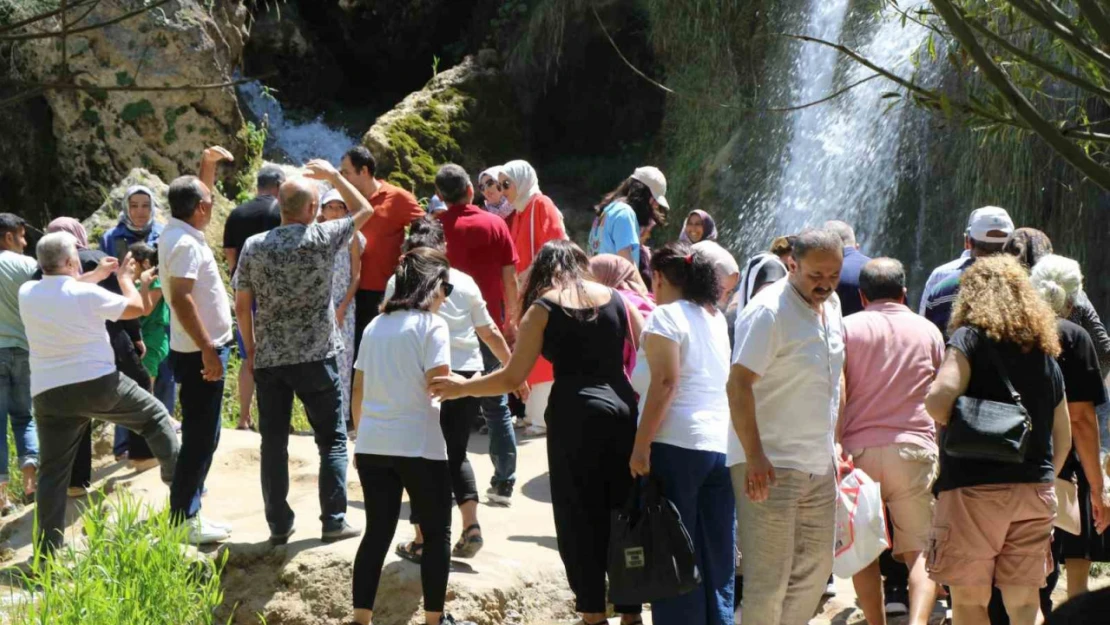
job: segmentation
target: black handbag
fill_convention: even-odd
[[[659,479],[653,475],[643,480],[638,480],[633,488],[625,507],[612,513],[608,559],[609,601],[616,605],[637,605],[679,596],[695,589],[701,580],[695,561],[693,543],[675,505],[663,496]]]
[[[1002,361],[986,336],[980,336],[992,363],[998,372],[1012,397],[1014,404],[962,396],[957,399],[945,433],[944,448],[946,454],[955,458],[992,461],[1003,463],[1023,463],[1033,420],[1022,403],[1021,396],[1011,384]]]

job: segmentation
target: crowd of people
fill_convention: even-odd
[[[1067,567],[1068,595],[1085,593],[1090,562],[1109,561],[1110,502],[1104,495],[1109,337],[1085,293],[1079,263],[1055,254],[1045,233],[1015,226],[1001,207],[978,208],[968,219],[964,256],[934,270],[916,313],[908,307],[907,273],[899,260],[865,256],[850,225],[839,221],[783,236],[741,264],[718,241],[717,223],[704,209],[688,211],[677,241],[651,250],[651,233],[669,217],[665,175],[656,167],[640,167],[597,203],[586,251],[569,241],[561,214],[528,162],[517,160],[482,171],[475,182],[458,164],[440,167],[427,211],[411,193],[380,179],[371,152],[354,146],[338,165],[312,160],[293,178],[271,165],[258,172],[256,197],[233,210],[224,227],[223,251],[232,280],[230,298],[205,230],[212,219],[216,167],[232,155],[215,146],[203,153],[199,174],[171,181],[164,226],[156,195],[146,186],[127,189],[117,225],[91,251],[82,224],[66,217],[53,221],[29,258],[23,219],[0,213],[0,420],[11,420],[25,492],[35,492],[42,554],[62,544],[66,499],[87,489],[90,419],[117,424],[115,454],[139,471],[158,467],[170,493],[170,512],[197,545],[227,540],[233,527],[201,514],[205,485],[220,436],[224,379],[233,345],[241,358],[239,429],[257,429],[261,439],[260,481],[272,546],[285,545],[297,527],[289,496],[288,447],[294,397],[302,402],[318,448],[321,541],[361,538],[353,569],[353,624],[371,624],[379,583],[407,490],[416,537],[391,549],[420,566],[426,623],[455,623],[444,610],[451,558],[472,558],[483,548],[479,490],[466,450],[476,420],[486,423],[494,474],[485,496],[490,505],[511,506],[516,480],[515,411],[546,444],[558,549],[583,625],[605,623],[610,514],[625,503],[636,481],[652,476],[691,536],[700,582],[693,591],[651,603],[655,623],[794,625],[808,623],[829,587],[836,547],[838,477],[855,467],[879,483],[892,534],[891,549],[853,577],[860,606],[872,625],[904,612],[912,625],[926,625],[938,597],[949,594],[955,625],[1044,622],[1061,564]],[[960,416],[966,398],[1017,405],[1028,419],[1018,459],[985,459],[946,443],[947,426]],[[348,522],[347,466],[350,440],[366,509],[366,532]],[[1079,535],[1055,529],[1058,483],[1078,493]],[[622,625],[641,623],[642,605],[616,605]],[[459,507],[464,527],[452,544],[452,505]],[[0,489],[7,493],[7,446],[0,451]]]

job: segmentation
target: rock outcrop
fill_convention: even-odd
[[[18,44],[12,49],[13,64],[9,72],[15,79],[33,83],[76,84],[108,88],[48,89],[40,97],[48,109],[54,142],[52,160],[64,176],[67,201],[62,209],[48,206],[40,219],[59,214],[86,214],[103,200],[105,189],[134,167],[142,167],[166,179],[195,170],[201,151],[210,144],[222,144],[238,156],[245,152],[239,136],[244,125],[233,88],[176,90],[177,86],[220,84],[232,80],[244,43],[247,10],[242,0],[176,0],[109,25],[96,27],[142,8],[138,1],[99,2],[84,18],[77,20],[88,8],[71,10],[64,65],[60,38],[36,39]],[[57,19],[37,23],[29,32],[56,30],[59,26]],[[129,86],[172,89],[164,91],[126,91]]]
[[[423,196],[434,194],[434,176],[438,165],[449,162],[459,163],[474,177],[483,167],[504,162],[527,152],[527,140],[517,102],[499,67],[496,55],[492,50],[485,50],[475,56],[469,56],[459,65],[435,76],[423,89],[408,96],[390,111],[380,117],[362,139],[378,161],[379,176]]]

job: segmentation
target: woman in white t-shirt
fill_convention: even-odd
[[[352,397],[352,415],[358,435],[355,447],[355,463],[363,489],[367,519],[366,530],[356,556],[353,573],[354,624],[370,624],[383,565],[397,526],[404,489],[409,493],[413,510],[420,515],[425,542],[421,564],[427,625],[455,622],[443,613],[450,561],[451,491],[445,441],[440,426],[440,401],[428,397],[427,380],[450,373],[450,338],[447,323],[435,313],[454,289],[449,281],[449,263],[443,253],[425,248],[406,252],[395,271],[396,293],[382,305],[382,313],[365,328],[357,360]]]
[[[452,267],[448,278],[454,289],[437,311],[437,315],[446,321],[450,337],[451,371],[468,379],[482,372],[484,367],[479,341],[484,342],[496,358],[504,365],[510,358],[509,347],[494,323],[477,284],[470,276]],[[477,513],[479,497],[473,470],[466,454],[472,427],[480,413],[480,398],[464,397],[441,402],[440,421],[446,445],[452,492],[462,517],[463,533],[452,550],[452,557],[473,558],[484,544]],[[440,220],[427,216],[411,222],[408,236],[402,248],[404,252],[424,248],[446,253],[445,235]],[[398,556],[418,564],[422,558],[423,539],[418,513],[414,510],[409,521],[417,527],[413,542],[399,544],[396,549]],[[392,277],[387,284],[384,300],[388,301],[394,294],[397,277]]]
[[[652,613],[657,622],[702,625],[729,623],[733,620],[735,525],[735,506],[726,458],[730,413],[726,390],[730,361],[728,330],[724,314],[715,307],[722,289],[714,264],[707,255],[681,243],[668,245],[652,255],[653,288],[658,306],[646,322],[632,380],[641,400],[640,418],[630,465],[633,476],[651,475],[660,480],[664,496],[675,504],[694,543],[696,561],[703,581],[696,589],[679,597],[652,602]]]

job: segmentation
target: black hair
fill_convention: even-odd
[[[451,163],[441,166],[436,174],[434,184],[440,199],[449,206],[465,202],[467,198],[467,190],[471,185],[471,180],[465,169],[458,165]]]
[[[429,311],[440,285],[449,281],[449,263],[444,253],[431,248],[421,247],[407,252],[403,255],[394,274],[395,286],[393,296],[381,305],[380,312],[387,314],[395,311],[410,310]]]
[[[1107,612],[1110,611],[1110,588],[1105,588],[1093,591],[1071,598],[1061,605],[1047,617],[1046,625],[1093,625],[1100,624],[1105,622]]]
[[[1006,243],[1004,242],[986,242],[977,240],[969,237],[971,242],[971,247],[973,254],[980,257],[993,255],[1001,253],[1005,247]]]
[[[871,302],[887,299],[899,299],[905,294],[906,284],[906,277],[904,267],[900,261],[890,258],[876,258],[866,263],[860,272],[859,281],[860,292]]]
[[[538,251],[528,272],[528,277],[522,296],[522,310],[526,310],[547,291],[553,288],[570,286],[572,283],[584,304],[587,300],[584,285],[585,280],[593,280],[589,270],[589,260],[585,253],[574,242],[563,240],[551,240]],[[597,306],[584,310],[584,318],[594,320],[598,315]]]
[[[719,276],[713,263],[704,253],[694,250],[692,246],[682,243],[670,243],[652,253],[651,266],[654,275],[661,274],[682,293],[682,298],[702,306],[711,306],[716,304],[721,295],[722,288]]]
[[[639,181],[627,177],[618,187],[607,193],[595,207],[596,214],[600,215],[606,207],[615,201],[623,201],[632,207],[640,227],[647,227],[653,220],[658,225],[666,225],[666,212],[661,206],[657,208],[651,204],[653,198],[650,188]]]
[[[285,181],[286,177],[284,171],[279,167],[275,165],[265,165],[259,171],[256,178],[256,185],[258,189],[271,189],[279,186]]]
[[[370,176],[376,176],[376,161],[369,149],[364,146],[359,145],[351,148],[345,153],[345,157],[349,160],[357,173],[364,168],[368,169]]]
[[[0,237],[9,232],[18,235],[20,231],[25,229],[27,222],[20,216],[10,213],[0,213]]]
[[[140,264],[146,261],[150,261],[153,265],[157,265],[157,247],[141,241],[132,244],[128,249],[134,260]]]
[[[844,244],[839,234],[829,230],[821,229],[807,229],[798,234],[792,245],[792,254],[795,260],[799,261],[811,251],[820,251],[833,252],[843,255]]]
[[[205,188],[202,182],[195,176],[182,176],[172,181],[168,188],[167,194],[172,216],[177,219],[186,221],[192,218],[199,204],[203,201]]]
[[[407,252],[422,247],[427,247],[445,253],[446,243],[444,230],[440,221],[431,215],[427,215],[411,222],[409,228],[408,235],[402,247],[402,252]]]

